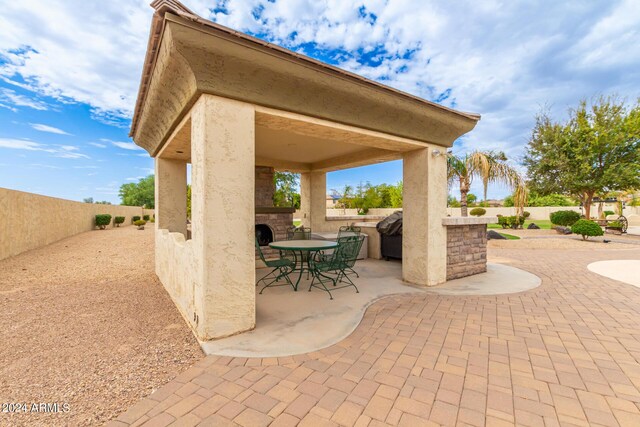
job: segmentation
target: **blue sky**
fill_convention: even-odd
[[[377,0],[366,1],[320,0],[185,0],[184,4],[202,16],[430,100],[465,111],[480,113],[483,118],[474,131],[456,143],[455,151],[462,152],[474,149],[503,149],[516,165],[523,153],[536,112],[545,106],[555,117],[564,118],[567,110],[581,98],[614,93],[633,101],[640,95],[640,1],[540,2]],[[153,161],[127,137],[142,66],[152,11],[147,0],[118,0],[103,2],[76,0],[25,0],[5,4],[0,12],[0,186],[80,201],[86,197],[118,203],[118,186],[152,173]],[[395,183],[403,177],[401,161],[329,174],[328,190],[365,181]],[[505,196],[505,188],[491,188],[490,197]],[[481,194],[477,183],[472,191]]]

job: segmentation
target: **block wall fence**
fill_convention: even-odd
[[[556,211],[563,210],[572,210],[580,213],[580,206],[572,206],[568,207],[526,207],[525,210],[531,213],[530,220],[549,220],[549,214]],[[357,216],[357,209],[342,209],[328,208],[326,216],[333,218],[344,216]],[[501,215],[506,216],[515,215],[515,208],[501,207],[491,208],[485,208],[487,212],[485,216],[494,216]],[[368,215],[377,216],[387,216],[398,210],[403,210],[400,208],[396,209],[392,208],[375,208],[368,211]],[[640,215],[640,207],[631,207],[629,206],[624,209],[624,216]],[[461,208],[447,208],[447,215],[454,217],[461,216]],[[604,210],[615,210],[613,205],[605,204]],[[592,207],[592,214],[597,215],[597,204]],[[294,219],[300,218],[300,214],[298,210],[294,214]]]
[[[0,260],[16,255],[28,250],[37,248],[77,234],[95,229],[94,223],[96,214],[109,214],[113,216],[126,216],[125,222],[121,226],[131,226],[131,216],[153,215],[155,210],[128,206],[93,204],[78,202],[7,189],[0,187]],[[110,227],[114,226],[112,220]]]

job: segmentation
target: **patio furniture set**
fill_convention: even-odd
[[[307,227],[292,227],[287,230],[287,240],[270,242],[269,247],[279,250],[279,258],[270,260],[265,258],[257,239],[256,246],[260,258],[271,271],[255,283],[257,287],[262,281],[264,285],[259,294],[269,287],[290,285],[296,292],[305,271],[308,279],[312,278],[309,289],[316,288],[327,292],[332,300],[332,291],[353,286],[358,294],[360,292],[349,276],[359,276],[354,267],[365,237],[358,226],[342,226],[339,231],[337,241],[317,240],[311,238],[311,229]],[[295,285],[289,276],[295,272],[299,273]],[[338,286],[339,282],[344,285]]]

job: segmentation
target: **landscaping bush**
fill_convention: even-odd
[[[112,216],[108,214],[99,214],[95,216],[95,225],[104,230],[110,223],[111,221]]]
[[[151,223],[155,223],[155,218],[151,218],[150,221]]]
[[[596,222],[582,219],[580,219],[574,223],[571,227],[571,231],[582,236],[583,240],[587,240],[588,237],[597,236],[602,236],[604,233],[602,229]]]
[[[524,223],[525,219],[523,216],[508,216],[510,217],[506,217],[506,222],[508,227],[514,229],[516,229],[521,228]],[[502,227],[505,228],[507,227]]]
[[[123,216],[116,216],[114,219],[114,225],[118,227],[120,226],[120,224],[124,223],[125,219],[125,217]]]
[[[149,221],[150,217],[149,215],[143,215],[143,218],[142,219],[146,221]]]
[[[613,221],[609,223],[608,222],[607,228],[613,228],[622,229],[623,226],[621,222],[617,221]]]
[[[578,212],[567,210],[563,210],[561,211],[557,211],[550,214],[550,219],[553,224],[563,226],[570,226],[580,219],[580,215]]]
[[[132,222],[135,224],[136,221],[141,220],[141,217],[139,216],[132,216]]]
[[[137,226],[139,230],[143,230],[146,223],[146,221],[144,220],[139,220],[141,219],[134,221],[134,225],[136,225]]]
[[[479,217],[485,215],[486,213],[486,209],[479,207],[478,207],[471,209],[469,213],[471,214],[470,215]]]
[[[526,218],[530,217],[530,212],[526,211],[523,212],[523,216],[526,220]]]
[[[503,215],[498,215],[498,224],[504,229],[505,229],[509,227],[508,220],[509,217],[501,216]]]
[[[615,212],[610,210],[605,210],[604,213],[605,218],[610,215],[615,215]]]

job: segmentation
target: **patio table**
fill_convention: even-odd
[[[305,269],[304,264],[304,253],[307,252],[306,261],[306,270],[310,271],[309,260],[313,252],[330,249],[338,248],[338,243],[334,241],[320,240],[287,240],[285,241],[276,241],[269,244],[269,247],[280,250],[291,251],[294,255],[296,267],[294,271],[298,269],[298,253],[300,257],[300,265],[298,278],[294,286],[294,290],[297,291],[300,280]]]

